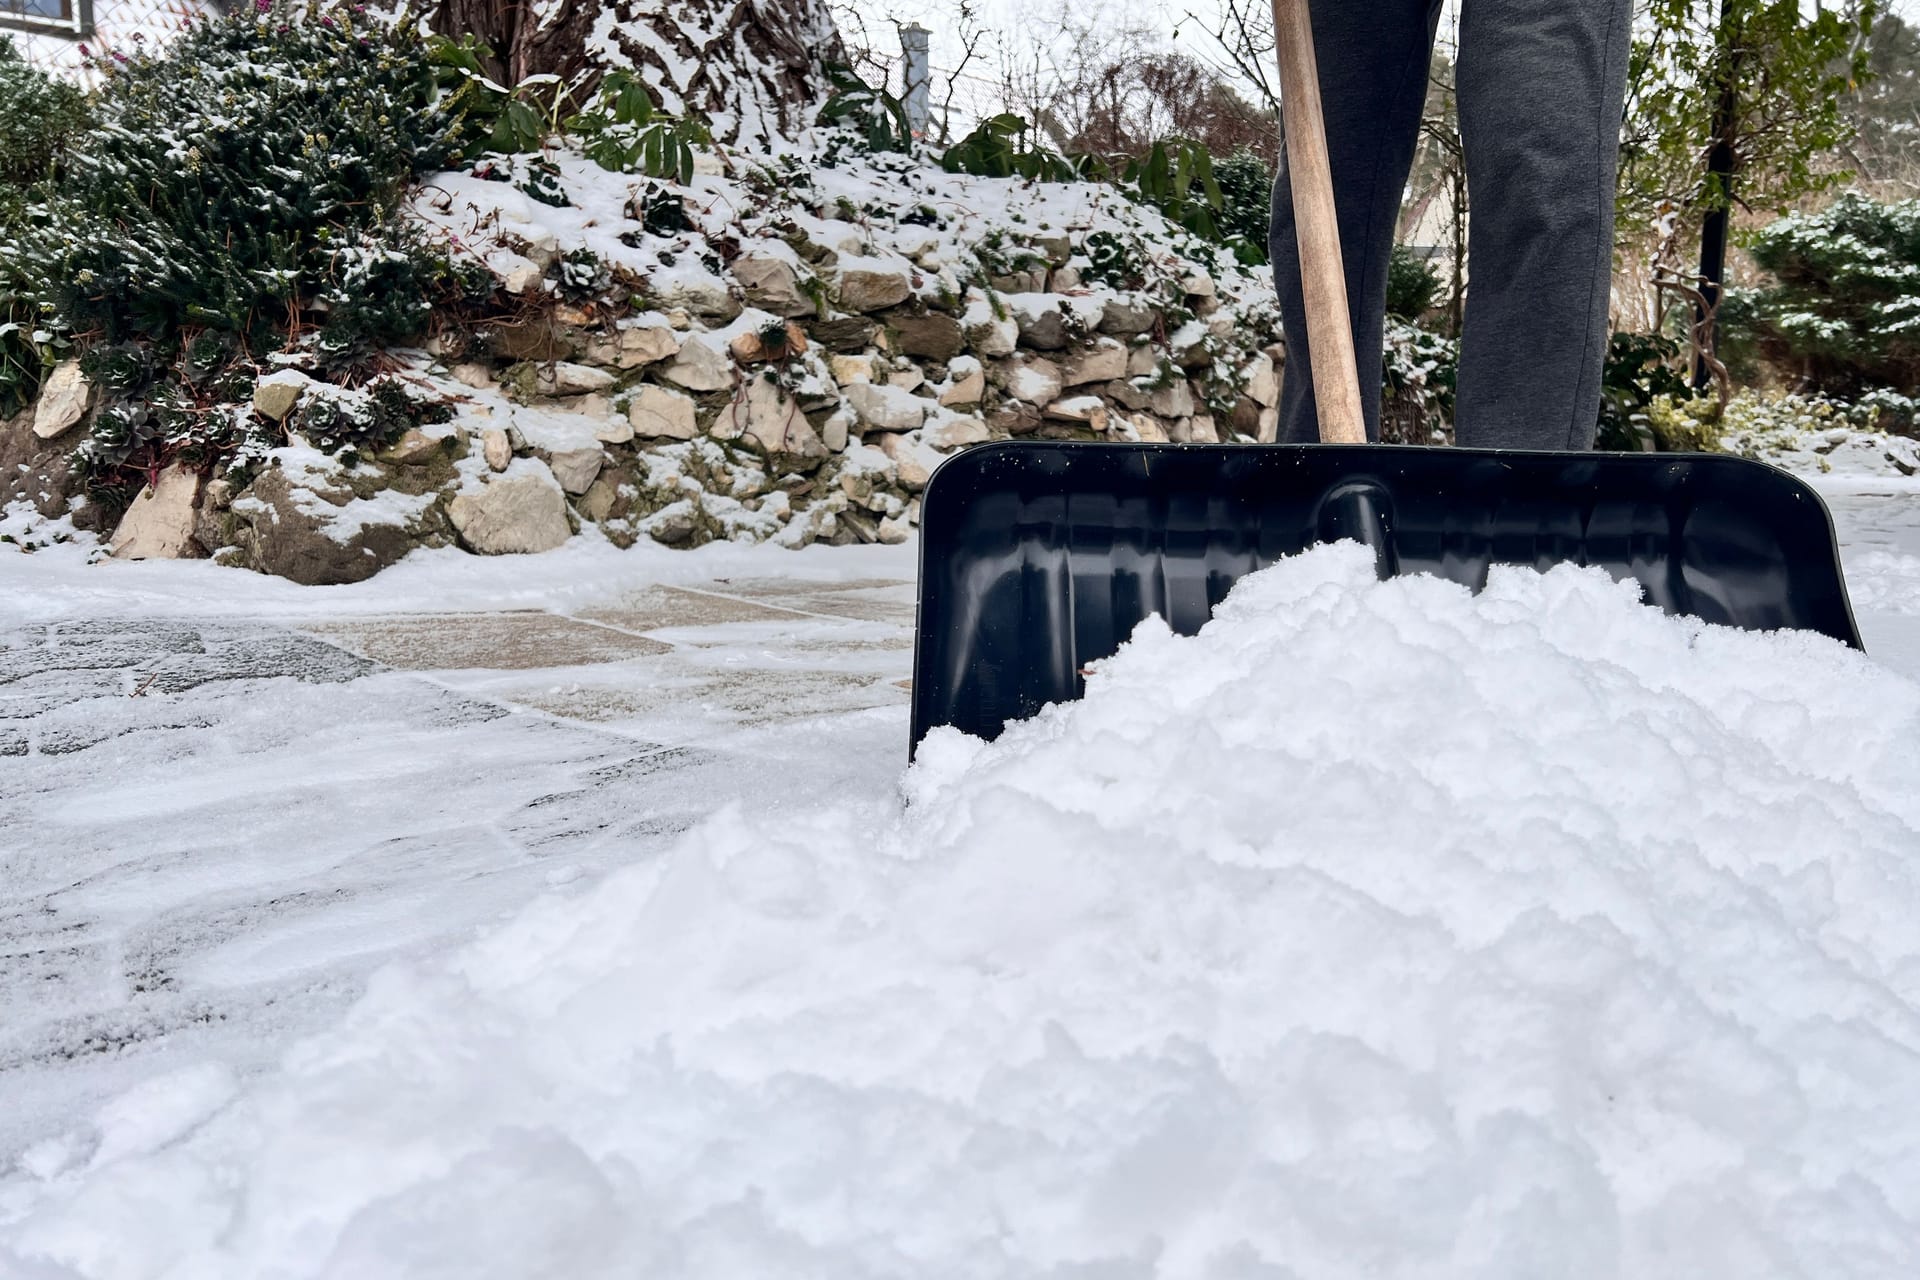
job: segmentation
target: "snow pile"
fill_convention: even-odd
[[[160,1081],[100,1113],[93,1129],[31,1149],[0,1201],[0,1274],[44,1276],[1225,1276],[1912,1276],[1920,1248],[1920,793],[1911,785],[1920,688],[1817,636],[1746,634],[1663,617],[1596,573],[1503,571],[1478,598],[1430,578],[1375,583],[1367,554],[1334,546],[1245,579],[1200,638],[1179,639],[1151,622],[1094,676],[1085,702],[1049,711],[990,745],[946,733],[927,740],[899,803],[840,803],[806,815],[723,812],[657,862],[533,908],[437,967],[386,970],[345,1023],[251,1085],[205,1069]]]

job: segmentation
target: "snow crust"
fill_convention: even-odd
[[[1429,578],[1375,582],[1365,553],[1340,545],[1246,578],[1199,638],[1178,638],[1152,620],[1091,678],[1088,696],[983,743],[948,732],[929,737],[895,800],[836,801],[804,814],[725,809],[655,862],[617,873],[584,894],[547,899],[443,961],[383,970],[347,1019],[253,1082],[189,1068],[29,1154],[34,1180],[0,1191],[0,1274],[36,1276],[1476,1276],[1912,1276],[1920,1250],[1920,792],[1911,785],[1920,687],[1818,636],[1737,633],[1661,616],[1597,573],[1501,571],[1479,597]]]

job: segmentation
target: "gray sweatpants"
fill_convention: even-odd
[[[1608,338],[1614,187],[1633,0],[1462,0],[1456,87],[1470,198],[1468,291],[1456,403],[1456,437],[1463,446],[1539,449],[1589,449],[1597,427],[1601,366]],[[1441,0],[1313,0],[1311,10],[1356,352],[1369,437],[1378,438],[1386,276],[1395,227],[1416,144]],[[1289,185],[1284,163],[1274,192],[1270,242],[1288,349],[1279,432],[1282,443],[1318,440]]]

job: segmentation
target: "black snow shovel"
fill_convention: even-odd
[[[1290,175],[1322,444],[1312,445],[1170,445],[1007,441],[966,450],[937,468],[924,494],[911,741],[944,724],[987,739],[1047,704],[1081,696],[1084,664],[1111,655],[1146,615],[1159,613],[1177,633],[1196,633],[1240,576],[1318,543],[1351,538],[1372,548],[1381,577],[1427,572],[1479,590],[1492,564],[1597,566],[1641,582],[1648,600],[1670,612],[1749,629],[1808,628],[1861,649],[1841,575],[1831,520],[1820,498],[1803,481],[1762,463],[1721,455],[1530,452],[1366,444],[1306,0],[1275,0]]]

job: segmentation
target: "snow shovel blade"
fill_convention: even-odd
[[[1480,590],[1492,564],[1597,566],[1642,583],[1648,600],[1669,612],[1748,629],[1808,628],[1862,649],[1849,608],[1829,514],[1814,490],[1788,474],[1758,462],[1718,455],[1519,452],[1394,446],[1203,446],[1004,442],[965,450],[938,467],[924,495],[911,743],[944,724],[987,739],[1047,704],[1081,696],[1084,664],[1111,655],[1147,614],[1158,613],[1180,634],[1196,633],[1240,576],[1318,543],[1350,538],[1372,547],[1382,577],[1426,572]]]

